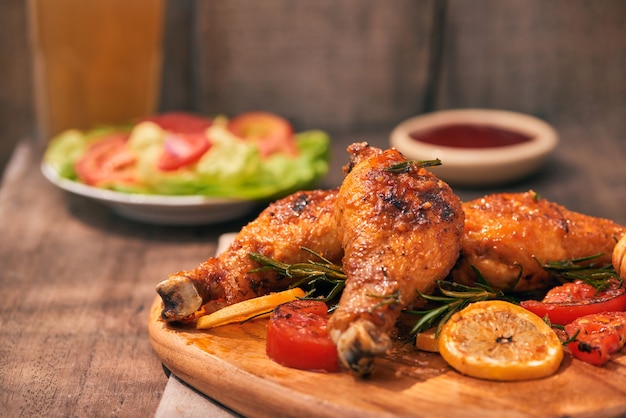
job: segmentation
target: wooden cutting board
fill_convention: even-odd
[[[153,348],[165,366],[181,379],[199,391],[248,417],[390,417],[394,416],[463,417],[595,417],[611,417],[626,416],[626,356],[620,353],[607,365],[600,368],[574,360],[567,353],[558,373],[542,380],[519,382],[491,382],[463,376],[448,367],[438,354],[420,352],[409,345],[398,343],[387,357],[378,359],[375,374],[368,379],[357,379],[346,372],[330,374],[302,371],[283,367],[269,360],[265,353],[265,330],[267,319],[260,319],[240,325],[229,325],[206,331],[197,331],[191,326],[171,325],[160,321],[161,300],[157,297],[151,309],[149,324],[149,332]]]

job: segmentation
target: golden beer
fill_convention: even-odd
[[[158,101],[161,71],[164,0],[29,0],[28,7],[34,65],[35,102],[40,136],[46,139],[66,129],[73,128],[85,129],[104,124],[125,123],[155,111]]]

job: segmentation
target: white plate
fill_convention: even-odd
[[[92,187],[84,184],[60,177],[52,167],[44,162],[41,166],[42,173],[48,180],[63,190],[104,203],[120,215],[129,219],[148,223],[166,225],[195,225],[216,223],[238,218],[250,212],[256,206],[256,201],[220,198],[213,198],[201,196],[171,196],[125,193]]]

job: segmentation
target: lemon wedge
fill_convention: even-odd
[[[538,379],[551,375],[557,371],[563,358],[563,351],[561,343],[555,332],[538,316],[517,305],[503,301],[485,301],[474,303],[453,315],[443,327],[438,340],[439,353],[449,365],[461,373],[473,377],[491,380],[506,381]]]
[[[264,315],[268,315],[278,305],[304,297],[306,292],[299,288],[294,288],[242,301],[225,307],[212,313],[198,318],[196,324],[196,329],[208,329],[228,324],[240,322]]]
[[[436,332],[438,328],[433,327],[417,334],[415,344],[417,348],[424,351],[433,352],[438,352],[438,337]]]

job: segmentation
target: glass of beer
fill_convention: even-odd
[[[67,129],[85,129],[105,125],[130,123],[135,119],[155,112],[158,105],[162,59],[162,42],[164,11],[164,0],[28,0],[28,13],[33,57],[35,102],[39,136],[45,140]]]

